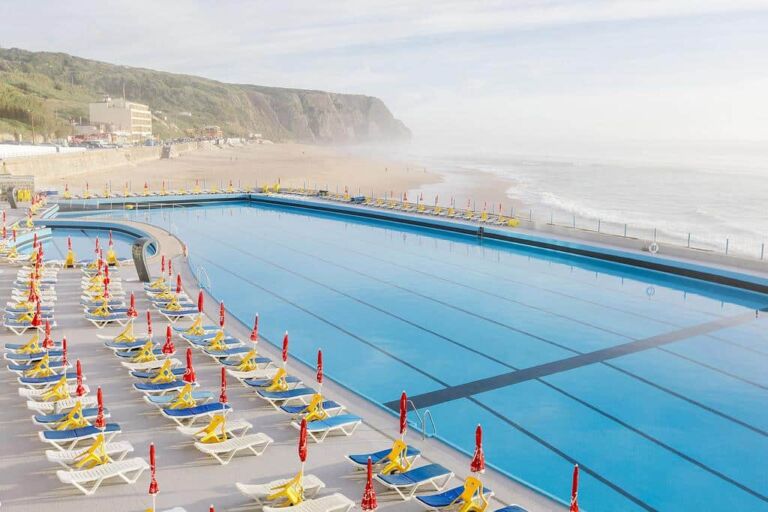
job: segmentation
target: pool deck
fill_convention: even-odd
[[[231,417],[246,419],[254,425],[252,432],[264,432],[276,441],[262,456],[242,455],[224,467],[199,452],[156,411],[145,403],[131,387],[133,380],[95,334],[115,334],[119,328],[96,329],[84,320],[79,304],[81,271],[77,270],[60,271],[57,291],[55,340],[67,335],[70,361],[81,360],[88,384],[92,390],[101,385],[112,422],[119,422],[123,432],[117,439],[131,442],[135,449],[135,456],[147,457],[148,444],[153,441],[157,448],[157,477],[159,484],[158,511],[182,505],[187,511],[206,510],[211,503],[219,510],[255,510],[255,505],[236,490],[234,482],[255,483],[293,475],[300,467],[296,451],[297,432],[289,425],[285,415],[266,408],[254,393],[230,379],[227,397],[234,410]],[[73,488],[60,483],[55,474],[56,467],[44,458],[45,445],[37,438],[38,429],[30,420],[31,413],[17,394],[15,376],[4,370],[2,377],[6,391],[0,395],[3,413],[0,428],[0,499],[6,510],[20,511],[144,510],[152,504],[147,494],[149,476],[146,472],[135,485],[105,483],[93,497],[85,497]],[[365,480],[343,459],[344,455],[388,448],[397,433],[397,417],[328,379],[323,388],[324,394],[346,405],[348,410],[363,417],[366,422],[350,437],[329,438],[322,444],[310,443],[306,472],[317,476],[328,485],[322,493],[340,492],[359,503]],[[482,478],[483,482],[497,494],[489,511],[516,502],[532,511],[565,510],[565,506],[489,468]],[[456,486],[468,474],[469,457],[434,439],[422,439],[419,432],[409,431],[406,440],[420,448],[424,454],[420,463],[437,462],[453,470],[457,476],[448,486]],[[197,283],[182,251],[182,243],[162,229],[137,223],[159,241],[159,253],[172,258],[175,270],[181,272],[186,292],[193,297],[198,293]],[[218,392],[221,367],[210,359],[194,352],[195,370],[202,389]],[[137,309],[142,313],[149,306],[132,264],[124,264],[119,271],[126,291],[136,291]],[[415,511],[424,509],[414,502],[403,502],[383,493],[379,486],[379,510]],[[17,267],[3,264],[0,268],[0,294],[8,298]],[[314,381],[315,369],[289,359],[289,371],[309,384]],[[226,328],[241,339],[247,339],[250,329],[229,315]],[[259,352],[275,360],[279,359],[279,349],[262,341]],[[164,336],[166,323],[156,313],[153,317],[156,337]],[[218,304],[207,295],[206,312],[210,318],[218,318]],[[0,343],[28,340],[3,330]],[[472,449],[473,432],[467,432],[467,448]],[[156,273],[159,269],[159,256],[150,260]],[[176,339],[177,350],[186,349],[186,342]],[[143,331],[143,316],[139,316],[136,328]],[[563,489],[562,498],[567,498],[570,489]]]

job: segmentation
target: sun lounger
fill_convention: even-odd
[[[514,504],[507,506],[500,509],[498,509],[494,512],[528,512],[527,509],[515,504]]]
[[[38,361],[47,355],[48,355],[50,359],[55,359],[63,357],[63,350],[52,349],[33,353],[5,353],[4,358],[9,361]]]
[[[346,512],[350,510],[355,506],[355,502],[340,493],[330,495],[319,498],[304,501],[296,505],[289,508],[265,506],[261,509],[265,512],[284,512],[288,510],[291,512]]]
[[[19,336],[23,335],[27,330],[32,329],[38,329],[40,328],[33,327],[30,322],[20,322],[12,320],[5,320],[2,325],[10,330],[15,334]],[[56,327],[56,321],[51,321],[51,328]]]
[[[18,388],[18,393],[20,397],[40,401],[45,400],[44,395],[48,393],[49,389],[39,388]],[[75,395],[77,387],[76,384],[67,384],[67,392],[71,395]],[[88,388],[86,384],[85,388],[87,393]]]
[[[151,369],[147,370],[136,370],[130,371],[130,375],[135,378],[142,379],[149,379],[153,378],[158,375],[157,369]],[[185,367],[178,365],[170,370],[173,375],[178,377],[183,376],[186,371]]]
[[[177,395],[167,394],[163,395],[145,395],[144,400],[150,404],[162,408],[172,403],[177,397]],[[198,391],[192,391],[192,397],[196,403],[201,404],[207,403],[209,401],[214,398],[214,393],[210,391],[202,390]]]
[[[374,478],[386,488],[396,493],[404,500],[408,500],[412,498],[418,490],[425,486],[430,486],[436,491],[442,491],[447,484],[454,475],[453,472],[438,464],[431,464],[417,468],[401,473],[387,474],[377,474]]]
[[[56,401],[46,402],[30,400],[26,404],[29,409],[39,414],[58,414],[70,410],[79,402],[84,406],[82,407],[91,408],[97,405],[97,399],[93,396],[88,396],[78,397],[75,396]]]
[[[244,345],[238,346],[232,346],[224,350],[212,350],[207,348],[203,348],[203,352],[207,355],[217,360],[226,358],[241,354],[245,354],[250,352],[250,348]]]
[[[358,469],[366,469],[368,458],[371,458],[372,463],[375,467],[390,463],[388,456],[392,451],[391,447],[380,451],[362,454],[351,454],[344,457]],[[409,445],[406,448],[406,454],[405,456],[410,464],[420,457],[421,451]]]
[[[15,373],[20,374],[24,373],[35,368],[36,362],[29,364],[8,364],[8,370]],[[71,368],[71,364],[68,361],[66,365],[60,360],[58,361],[49,361],[48,368],[57,372],[57,373],[61,373],[65,368]]]
[[[83,448],[79,449],[62,451],[58,450],[46,450],[45,454],[47,461],[59,464],[67,469],[71,469],[71,466],[77,462],[79,457],[88,452],[89,448]],[[109,443],[104,445],[104,452],[114,461],[118,461],[122,460],[130,453],[134,451],[133,447],[129,442],[123,441]]]
[[[189,318],[198,315],[199,313],[196,307],[189,307],[178,310],[173,310],[165,308],[158,308],[158,312],[162,315],[169,321],[172,323],[174,323],[184,318]]]
[[[193,407],[176,409],[161,409],[161,413],[166,417],[174,421],[181,426],[191,426],[198,418],[208,418],[217,413],[227,412],[231,410],[230,404],[225,404],[218,402],[212,402],[207,404],[197,405]]]
[[[118,357],[126,359],[130,359],[136,356],[136,350],[123,350],[121,351],[115,351],[114,354]],[[153,349],[153,354],[159,357],[164,355],[161,348],[158,347]]]
[[[72,449],[81,441],[91,439],[103,433],[107,442],[108,442],[116,435],[121,432],[120,426],[115,423],[108,423],[104,429],[100,429],[93,426],[89,426],[75,429],[58,431],[54,430],[50,430],[38,432],[41,441],[54,445],[58,450],[67,450]]]
[[[224,424],[224,432],[229,436],[235,437],[245,435],[253,426],[251,423],[243,419],[235,419],[231,420],[227,420]],[[192,426],[176,426],[177,430],[184,435],[191,436],[198,438],[204,435],[203,429],[205,429],[205,426],[197,425]],[[221,430],[219,427],[216,432],[221,434]]]
[[[138,457],[131,459],[113,462],[97,466],[91,469],[72,471],[65,471],[61,470],[57,471],[57,476],[62,483],[71,484],[81,491],[86,495],[91,495],[95,493],[104,480],[117,477],[130,484],[134,484],[149,466],[144,459]]]
[[[22,376],[17,379],[19,383],[28,387],[36,387],[34,388],[46,387],[57,384],[62,376],[57,374],[44,377],[26,377]],[[67,380],[76,380],[76,373],[73,371],[69,371],[64,374]],[[83,380],[87,380],[85,376],[82,376]]]
[[[172,382],[158,383],[144,382],[134,383],[134,389],[135,389],[144,393],[153,393],[166,394],[167,392],[182,389],[186,383],[182,380],[178,379]],[[197,383],[193,383],[193,387],[197,385]]]
[[[464,484],[459,486],[434,495],[416,496],[415,500],[425,507],[427,510],[440,511],[455,510],[457,500],[465,490]],[[494,493],[489,488],[483,488],[483,495],[487,501]]]
[[[35,424],[42,425],[48,429],[55,428],[59,422],[67,417],[68,413],[62,412],[63,413],[41,414],[33,415],[32,419]],[[89,408],[83,408],[82,413],[83,417],[87,419],[92,419],[96,417],[98,413],[98,408],[94,407]],[[104,418],[109,418],[110,414],[107,408],[103,409]]]
[[[261,506],[270,503],[266,498],[275,492],[275,488],[285,484],[291,480],[288,479],[279,479],[267,483],[259,484],[245,484],[237,482],[236,487],[243,495],[256,501],[256,505]],[[317,495],[320,490],[325,488],[325,484],[316,475],[307,474],[302,477],[302,486],[304,490],[305,498],[310,499]]]
[[[208,347],[214,338],[214,337],[209,338],[205,339],[195,340],[190,340],[184,337],[181,337],[184,339],[191,345],[195,347],[204,348]],[[231,336],[227,336],[219,340],[220,343],[226,345],[228,348],[242,345],[242,341],[237,338]]]
[[[241,381],[244,385],[249,387],[258,388],[264,388],[269,387],[272,383],[272,378],[249,378]],[[286,383],[289,389],[294,389],[303,382],[297,377],[288,375],[286,378]],[[245,373],[244,371],[239,373]]]
[[[337,415],[344,411],[345,407],[332,400],[324,400],[321,405],[322,409],[331,416]],[[294,416],[300,416],[307,413],[307,405],[284,405],[280,407],[281,411]]]
[[[362,418],[351,414],[343,414],[338,416],[312,421],[307,424],[307,434],[317,443],[322,443],[329,434],[336,433],[341,433],[346,436],[352,435],[357,428],[362,422]],[[300,422],[293,421],[291,425],[298,430],[300,429]]]
[[[111,340],[107,340],[104,342],[104,346],[114,351],[130,351],[138,349],[144,346],[147,342],[148,338],[144,337],[140,337],[135,340],[128,342],[116,342]]]
[[[294,401],[298,401],[305,404],[305,398],[313,396],[317,392],[311,388],[304,387],[302,388],[296,388],[285,391],[269,391],[257,389],[258,396],[265,400],[277,410],[279,410],[280,406]]]
[[[89,313],[85,313],[85,319],[90,322],[99,329],[102,329],[112,323],[116,323],[122,326],[126,325],[130,318],[124,310],[120,312],[111,312],[106,315],[97,315]]]
[[[166,359],[158,359],[153,361],[141,362],[136,363],[127,361],[120,363],[125,367],[131,371],[135,371],[156,369],[161,367],[165,363]],[[181,362],[174,358],[170,358],[171,364],[174,367],[180,366]]]
[[[224,441],[215,443],[210,443],[194,442],[195,447],[202,452],[212,456],[223,465],[228,464],[234,457],[239,452],[247,450],[259,457],[273,441],[270,437],[262,433],[244,435],[241,437],[232,437]]]

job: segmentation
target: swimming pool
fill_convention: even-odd
[[[106,230],[89,228],[85,229],[56,227],[52,231],[52,236],[43,240],[43,246],[46,257],[56,260],[66,260],[68,238],[72,240],[72,247],[77,260],[92,260],[95,255],[95,239],[99,238],[101,246],[106,253],[110,232]],[[115,230],[112,234],[115,251],[119,259],[131,258],[131,246],[136,237]],[[31,245],[25,248],[21,253],[28,253],[32,250]]]
[[[578,461],[582,469],[580,503],[585,510],[768,510],[768,314],[756,319],[755,310],[768,306],[764,295],[606,262],[401,225],[252,204],[225,204],[201,207],[112,212],[116,216],[153,223],[175,233],[188,244],[192,267],[202,266],[210,277],[213,292],[246,325],[257,311],[261,314],[261,332],[271,343],[279,343],[284,329],[291,331],[291,355],[313,365],[317,348],[324,349],[326,375],[381,405],[396,401],[403,389],[434,416],[439,439],[471,452],[475,424],[483,423],[487,462],[510,476],[564,500],[569,495],[571,464]]]

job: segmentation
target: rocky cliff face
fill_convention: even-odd
[[[203,78],[109,64],[58,53],[32,52],[16,49],[0,49],[0,119],[4,106],[10,112],[22,112],[17,122],[25,122],[27,111],[38,112],[38,119],[58,117],[60,121],[81,117],[87,120],[87,102],[100,100],[103,95],[121,96],[124,87],[128,99],[147,104],[156,115],[155,127],[171,136],[210,124],[219,125],[228,135],[242,135],[255,132],[273,139],[327,144],[408,140],[412,133],[401,121],[395,119],[381,99],[367,96],[330,93],[321,91],[289,89],[240,84],[227,84]],[[14,111],[14,103],[24,104]]]

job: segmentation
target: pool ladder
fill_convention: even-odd
[[[416,415],[418,419],[422,436],[422,440],[428,437],[430,438],[437,435],[437,430],[433,415],[429,409],[424,410],[423,414],[419,412],[415,405],[413,401],[409,399],[408,403],[413,411]],[[433,428],[431,433],[427,431],[427,425],[428,427],[427,419]]]
[[[209,294],[213,294],[212,283],[209,275],[206,270],[202,265],[198,265],[196,271],[196,277],[198,282],[202,288],[208,290]],[[201,278],[205,277],[207,283],[206,287]]]

